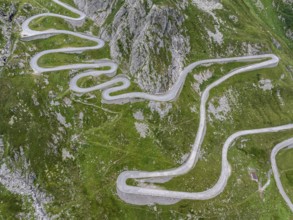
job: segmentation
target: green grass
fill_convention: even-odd
[[[40,58],[39,62],[37,63],[42,67],[49,67],[58,66],[66,64],[84,63],[89,62],[92,60],[105,59],[109,56],[108,55],[109,49],[106,47],[103,48],[98,50],[92,50],[86,51],[82,53],[76,54],[59,53],[53,54],[48,54]],[[85,45],[85,44],[82,46],[93,46],[96,44],[90,45]],[[82,47],[80,46],[84,43],[78,45],[78,47]]]
[[[64,30],[69,30],[71,29],[70,24],[67,23],[64,19],[53,17],[41,17],[39,18],[34,20],[29,24],[29,28],[30,28],[33,30],[42,31],[51,29]]]
[[[293,168],[292,163],[293,153],[292,149],[288,150],[289,149],[285,149],[281,151],[280,151],[276,158],[279,171],[281,177],[281,181],[286,192],[289,197],[292,201],[293,195]]]
[[[212,78],[201,85],[201,90],[231,70],[248,63],[239,63],[199,67],[190,74],[179,98],[173,103],[170,112],[162,119],[157,112],[151,112],[146,101],[122,105],[109,105],[101,103],[101,92],[97,91],[79,97],[70,92],[68,84],[72,76],[65,71],[44,74],[40,76],[32,76],[27,54],[33,55],[40,51],[53,48],[93,46],[92,42],[65,35],[59,35],[46,39],[27,42],[18,41],[16,49],[7,66],[1,71],[0,90],[0,135],[4,135],[6,143],[4,158],[13,158],[22,146],[36,176],[36,183],[49,195],[54,197],[53,203],[48,205],[48,212],[59,215],[61,219],[179,219],[187,216],[211,219],[290,219],[292,215],[279,193],[273,180],[262,196],[257,191],[257,184],[250,180],[247,167],[256,168],[263,185],[267,179],[266,175],[270,168],[269,156],[272,148],[278,143],[292,136],[292,131],[243,137],[236,141],[229,151],[228,158],[232,168],[232,174],[223,193],[214,199],[203,201],[182,201],[175,205],[167,206],[148,206],[135,206],[126,204],[117,197],[115,181],[122,170],[144,170],[148,171],[178,167],[181,156],[189,152],[195,137],[199,119],[198,113],[200,97],[192,88],[194,81],[192,75],[208,69],[215,73]],[[192,6],[187,8],[185,13],[188,17],[184,25],[190,38],[191,50],[186,63],[217,56],[227,56],[226,48],[232,44],[235,48],[233,55],[243,54],[242,42],[261,44],[264,52],[273,52],[282,58],[279,67],[241,74],[230,79],[210,92],[210,100],[225,95],[230,90],[237,102],[231,102],[230,119],[222,122],[213,118],[208,123],[206,137],[202,147],[203,157],[192,171],[186,175],[174,179],[163,186],[168,189],[184,191],[197,191],[204,190],[215,184],[220,174],[221,152],[223,144],[228,136],[239,130],[266,127],[292,123],[293,119],[293,82],[287,66],[292,64],[292,43],[285,36],[280,22],[277,18],[281,12],[286,18],[286,26],[290,25],[291,14],[283,4],[278,2],[280,12],[272,8],[269,0],[262,1],[268,9],[268,13],[259,13],[252,0],[235,2],[224,0],[225,11],[215,12],[229,24],[221,28],[226,40],[222,46],[211,44],[208,39],[201,37],[206,35],[205,25],[213,31],[213,25],[210,17]],[[85,52],[81,54],[53,54],[42,57],[39,62],[44,67],[89,61],[95,59],[110,58],[109,45],[99,50]],[[20,197],[9,192],[0,185],[0,215],[5,219],[13,218],[17,214],[26,210]],[[280,152],[277,158],[283,185],[292,198],[292,150]],[[41,0],[29,1],[33,8],[27,15],[24,9],[26,0],[20,0],[18,4],[18,16],[23,15],[29,16],[47,11],[73,15],[49,1]],[[32,27],[41,30],[52,28],[73,30],[68,24],[56,18],[42,18],[33,22]],[[133,113],[139,110],[146,116],[144,121],[149,127],[149,136],[143,140],[135,130]],[[270,91],[262,91],[257,86],[260,79],[271,79],[275,87]],[[170,59],[167,51],[162,51],[164,58],[157,57],[157,69],[164,70]],[[105,76],[98,79],[86,78],[81,80],[80,85],[86,87],[107,80]],[[75,160],[62,160],[62,151],[63,147],[75,156]],[[123,3],[119,0],[112,15],[107,18],[106,24],[110,24]],[[57,112],[62,114],[71,127],[66,128],[57,121]],[[81,32],[88,31],[94,23],[88,20],[84,26],[76,29]],[[240,22],[235,24],[228,19],[228,15],[237,13]],[[154,1],[161,7],[174,7],[171,2]],[[272,36],[281,43],[283,49],[279,50],[272,43]],[[286,105],[281,105],[277,93],[278,89]],[[138,86],[134,84],[126,91],[138,91]],[[17,66],[22,60],[26,63],[24,69]],[[72,101],[70,107],[65,104],[66,98]],[[13,116],[16,117],[14,124],[8,124]],[[14,42],[19,39],[18,33],[14,33]],[[33,96],[37,99],[39,106],[34,105]],[[197,16],[202,16],[203,24],[198,21]],[[193,112],[189,109],[195,106],[198,112]],[[84,115],[81,125],[80,112]],[[15,163],[21,168],[20,160]],[[99,28],[95,27],[95,32],[99,33]],[[232,31],[229,26],[233,27],[237,31]],[[59,105],[51,104],[58,101]],[[72,4],[71,0],[65,2]]]
[[[14,219],[16,218],[16,214],[20,212],[26,212],[26,211],[22,205],[22,200],[21,196],[13,194],[6,189],[5,188],[5,187],[0,184],[0,219]]]

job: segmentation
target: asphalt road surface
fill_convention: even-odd
[[[46,13],[34,16],[25,21],[22,26],[22,34],[23,40],[28,41],[37,39],[46,38],[59,34],[65,34],[96,42],[97,44],[91,47],[74,47],[58,49],[53,48],[39,53],[32,57],[30,64],[35,74],[65,70],[84,70],[84,72],[78,74],[72,78],[69,84],[71,90],[78,93],[85,93],[97,90],[102,90],[102,98],[105,103],[122,104],[138,99],[165,102],[174,100],[178,97],[185,82],[186,76],[195,68],[204,64],[224,64],[234,62],[257,62],[233,70],[208,86],[201,95],[200,112],[200,121],[196,137],[189,156],[185,163],[179,167],[167,170],[151,172],[139,171],[126,171],[121,173],[117,180],[117,192],[121,199],[129,203],[140,205],[157,203],[164,204],[170,204],[175,203],[183,199],[204,200],[213,198],[221,193],[227,184],[228,179],[231,173],[231,169],[227,157],[228,150],[234,140],[241,136],[255,134],[276,132],[291,129],[293,129],[293,124],[286,125],[275,127],[248,130],[236,132],[227,139],[223,147],[222,154],[222,163],[221,174],[216,184],[208,190],[201,192],[187,192],[173,191],[156,188],[133,186],[127,185],[126,181],[129,179],[134,179],[141,182],[150,183],[162,183],[168,181],[174,177],[188,173],[196,164],[198,159],[200,148],[205,136],[206,126],[206,104],[211,90],[233,76],[243,73],[265,68],[271,68],[277,66],[279,61],[278,57],[272,54],[203,60],[195,62],[186,67],[180,74],[177,80],[170,90],[163,94],[150,94],[142,92],[134,92],[115,95],[110,94],[127,89],[130,85],[130,81],[127,76],[121,75],[116,76],[117,64],[110,60],[100,60],[89,63],[85,63],[66,65],[47,68],[38,66],[38,60],[44,55],[56,53],[80,53],[84,51],[101,49],[104,45],[104,41],[96,37],[81,33],[63,30],[56,30],[52,29],[43,31],[30,30],[29,26],[30,22],[35,19],[48,16],[62,18],[74,25],[78,26],[82,25],[86,17],[84,13],[58,0],[52,0],[56,3],[80,16],[76,18],[50,13]],[[289,142],[292,143],[292,138],[276,146],[272,153],[272,167],[279,191],[292,211],[292,204],[285,192],[280,181],[275,159],[277,152]],[[110,78],[107,82],[102,83],[92,87],[84,88],[78,86],[78,80],[84,77],[92,76],[97,77],[104,74]],[[106,68],[106,70],[99,70],[99,68]]]

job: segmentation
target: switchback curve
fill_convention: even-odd
[[[126,184],[126,179],[140,179],[146,182],[165,182],[176,176],[185,174],[194,167],[198,159],[200,147],[205,135],[206,125],[206,103],[208,99],[210,90],[216,87],[229,78],[238,74],[255,70],[274,67],[278,64],[279,58],[273,54],[239,57],[203,60],[195,62],[186,67],[180,74],[177,80],[170,90],[163,94],[150,94],[142,92],[135,92],[116,95],[111,95],[111,93],[124,90],[130,86],[130,82],[128,78],[124,76],[117,76],[104,83],[88,88],[82,88],[78,86],[78,80],[84,77],[106,75],[110,77],[114,77],[118,66],[110,60],[101,60],[91,63],[84,63],[45,68],[39,66],[38,61],[41,57],[47,54],[58,53],[79,53],[88,50],[95,50],[103,47],[105,43],[101,39],[81,33],[62,30],[52,30],[40,31],[32,30],[28,27],[31,21],[38,18],[48,16],[62,18],[74,25],[81,25],[85,19],[85,14],[74,8],[58,0],[52,1],[79,15],[80,17],[76,18],[50,13],[46,13],[34,16],[26,20],[22,26],[22,39],[27,41],[36,39],[47,38],[54,35],[61,34],[66,34],[71,35],[96,42],[97,46],[89,47],[67,48],[46,50],[39,53],[32,57],[30,64],[35,74],[40,74],[46,72],[75,69],[87,69],[88,71],[81,73],[72,78],[70,82],[70,90],[80,93],[85,93],[97,90],[103,90],[102,95],[103,101],[108,103],[121,104],[137,99],[150,100],[164,102],[173,100],[177,98],[185,81],[187,75],[196,67],[205,64],[260,61],[259,62],[236,69],[221,78],[208,86],[201,95],[200,112],[200,121],[195,141],[192,147],[190,155],[186,162],[179,167],[169,170],[152,172],[136,171],[126,171],[121,173],[117,180],[117,191],[120,198],[129,203],[138,204],[150,204],[155,203],[168,204],[175,203],[183,199],[209,199],[214,197],[223,191],[231,172],[229,166],[227,159],[227,152],[229,147],[233,140],[242,135],[272,132],[276,132],[289,129],[293,129],[293,124],[276,127],[250,130],[237,132],[228,138],[223,148],[222,157],[222,170],[220,178],[214,187],[203,192],[190,193],[156,189],[152,189],[134,186],[130,186]],[[103,67],[110,68],[106,70],[94,70]],[[123,85],[117,86],[118,82]]]

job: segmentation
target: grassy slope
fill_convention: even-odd
[[[25,211],[23,207],[23,202],[21,196],[15,195],[11,193],[7,190],[1,184],[0,186],[0,219],[15,219],[17,214]]]
[[[293,168],[292,163],[293,153],[292,149],[289,150],[285,149],[280,152],[277,157],[277,162],[279,169],[283,186],[285,189],[289,197],[292,198],[293,196]]]
[[[2,71],[0,105],[0,134],[4,134],[5,140],[9,145],[5,152],[5,156],[12,156],[22,145],[31,163],[31,169],[37,174],[37,182],[51,195],[55,196],[54,203],[49,206],[49,212],[60,214],[60,218],[75,219],[105,218],[114,219],[139,219],[185,218],[187,214],[209,218],[221,217],[230,219],[241,218],[273,218],[288,219],[291,214],[279,194],[273,181],[261,199],[257,189],[257,184],[251,181],[247,170],[247,166],[256,168],[263,183],[266,181],[266,172],[270,169],[269,158],[270,149],[277,143],[292,135],[292,131],[276,134],[248,136],[245,149],[241,148],[241,139],[237,141],[229,153],[229,158],[233,172],[226,190],[217,198],[206,201],[184,201],[172,206],[157,206],[157,211],[152,207],[142,207],[127,205],[116,197],[115,181],[121,170],[130,169],[155,170],[178,166],[179,157],[188,152],[194,139],[198,123],[198,112],[192,114],[190,107],[199,105],[199,96],[191,89],[192,77],[189,77],[180,97],[173,105],[172,111],[162,120],[157,113],[151,113],[145,102],[117,106],[100,104],[100,92],[94,92],[95,98],[88,99],[89,95],[77,98],[67,90],[70,78],[66,72],[50,73],[36,78],[30,74],[18,75],[23,71],[31,73],[27,62],[24,69],[8,68]],[[245,41],[262,44],[264,48],[277,54],[283,59],[277,68],[249,73],[235,77],[212,91],[211,98],[221,96],[229,89],[238,94],[237,103],[231,113],[233,121],[220,122],[215,120],[208,124],[207,135],[203,146],[206,161],[200,160],[197,167],[186,176],[176,178],[164,186],[170,189],[191,191],[202,190],[214,184],[219,175],[220,157],[221,147],[227,137],[238,130],[290,123],[293,119],[292,81],[286,67],[290,62],[292,43],[285,37],[275,11],[271,10],[268,14],[259,13],[250,0],[237,2],[224,1],[226,11],[218,14],[228,21],[227,14],[236,10],[240,22],[235,25],[236,33],[226,29],[222,30],[228,40],[223,45],[231,44],[239,47],[235,53],[240,52],[239,42]],[[190,19],[185,23],[191,37],[192,50],[189,58],[190,62],[220,54],[224,56],[222,48],[216,45],[209,46],[208,41],[200,38],[200,33],[204,33],[204,24],[199,23],[195,15],[207,16],[191,6],[186,12]],[[32,42],[19,42],[15,54],[20,56],[9,61],[16,64],[25,57],[23,52],[33,54],[49,47],[53,44],[56,48],[66,46],[62,41],[63,35],[54,38]],[[39,62],[52,65],[95,59],[102,53],[102,57],[110,57],[107,47],[95,52],[89,52],[79,55],[57,55],[45,57]],[[145,139],[141,139],[135,129],[132,113],[142,109],[150,129],[150,135]],[[42,10],[54,12],[67,13],[62,9],[50,4],[45,1],[29,1],[34,6],[39,8],[32,11],[32,15]],[[264,92],[252,86],[264,77],[272,80],[275,87],[272,91]],[[220,65],[211,66],[217,74],[202,86],[204,87],[224,73],[242,64],[226,65],[222,71]],[[58,28],[64,28],[66,24],[53,19],[42,19],[33,25],[42,29],[56,23]],[[56,113],[61,113],[72,126],[66,129],[56,120]],[[64,147],[75,156],[75,160],[62,161],[62,151]],[[292,158],[292,154],[288,154],[280,168],[285,170]],[[81,46],[88,43],[77,39],[66,44],[73,46]],[[282,44],[282,50],[277,50],[272,43],[272,36]],[[276,94],[279,89],[286,104],[281,106]],[[72,99],[72,107],[65,106],[64,98]],[[79,112],[84,112],[83,126],[80,127]],[[18,118],[12,127],[8,122],[13,115]],[[14,197],[8,194],[12,202],[5,201],[6,206],[12,206]],[[33,94],[41,105],[35,106],[32,99]],[[59,140],[55,144],[51,134],[59,135]],[[49,105],[52,101],[62,103],[58,106]],[[24,13],[21,9],[24,0],[19,5],[19,15]],[[266,7],[271,8],[271,1],[266,1]],[[55,148],[48,146],[48,142],[54,143]],[[30,53],[27,48],[38,48]],[[285,74],[285,79],[280,79],[281,74]],[[22,210],[18,205],[15,212]],[[193,73],[206,69],[202,67]],[[79,138],[71,140],[75,134]],[[7,208],[0,206],[2,212]],[[45,82],[48,78],[49,86]]]

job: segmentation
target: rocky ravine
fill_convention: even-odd
[[[101,38],[110,44],[111,55],[112,59],[120,65],[122,72],[135,78],[134,79],[144,91],[155,93],[166,91],[178,78],[178,74],[186,64],[184,62],[186,56],[190,50],[189,40],[185,35],[186,30],[182,26],[184,19],[183,13],[179,12],[187,6],[187,1],[179,2],[176,7],[156,5],[150,0],[146,1],[142,0],[128,0],[123,3],[113,0],[107,2],[99,0],[74,0],[78,7],[94,20],[97,25],[101,27],[100,34]],[[157,59],[163,57],[165,59]],[[114,15],[114,18],[109,18]]]

